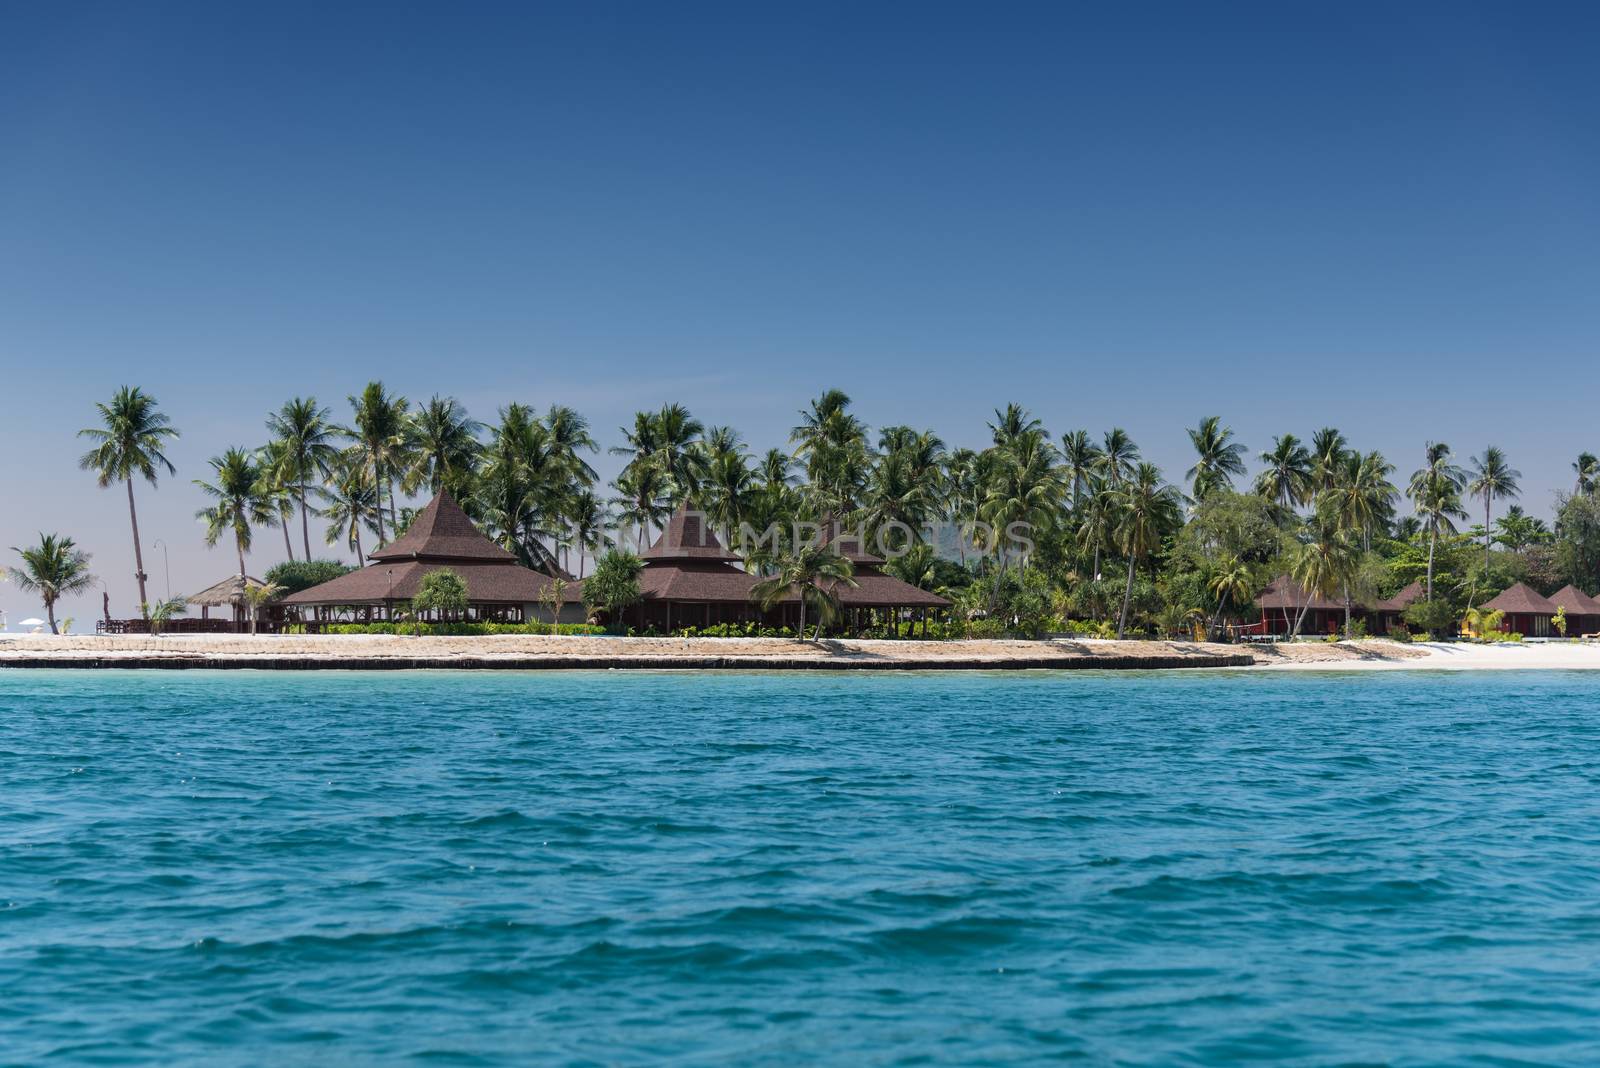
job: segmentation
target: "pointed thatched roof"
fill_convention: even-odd
[[[1588,596],[1574,586],[1569,584],[1549,597],[1550,602],[1558,608],[1565,608],[1567,615],[1600,616],[1600,602]]]
[[[246,576],[242,580],[239,575],[230,575],[213,585],[185,599],[186,604],[199,607],[229,606],[242,603],[245,588],[262,588],[266,584],[254,577]]]
[[[1485,609],[1513,614],[1553,615],[1556,610],[1556,605],[1524,583],[1518,582],[1484,605]]]
[[[1425,587],[1421,581],[1413,581],[1393,596],[1377,603],[1375,608],[1380,611],[1403,611],[1412,604],[1424,598],[1426,594]]]
[[[483,535],[446,489],[442,490],[415,518],[405,533],[389,544],[368,554],[370,559],[376,561],[418,560],[444,562],[516,562],[516,556]]]
[[[702,512],[690,509],[684,502],[673,514],[659,537],[640,557],[648,568],[655,562],[698,560],[735,562],[740,558],[723,547]]]

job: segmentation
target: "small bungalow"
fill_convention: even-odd
[[[1427,592],[1422,581],[1414,581],[1391,597],[1380,601],[1373,607],[1372,611],[1376,634],[1386,634],[1404,625],[1404,613],[1412,604],[1424,599]]]
[[[1482,606],[1485,610],[1503,612],[1504,616],[1500,627],[1501,631],[1520,633],[1529,637],[1550,637],[1556,634],[1552,622],[1556,609],[1556,605],[1524,583],[1518,582]]]
[[[1249,632],[1258,635],[1287,636],[1295,633],[1295,623],[1303,610],[1306,615],[1298,633],[1304,635],[1323,635],[1338,633],[1344,625],[1345,612],[1343,602],[1316,595],[1310,595],[1287,575],[1279,575],[1255,599],[1260,611],[1260,623]]]
[[[1565,609],[1566,635],[1573,638],[1600,632],[1600,602],[1585,594],[1574,586],[1569,584],[1549,597],[1550,602],[1559,609]]]
[[[248,629],[250,610],[246,589],[261,589],[265,584],[260,580],[250,576],[231,575],[212,586],[185,599],[186,606],[200,609],[200,629],[228,629],[227,624],[232,623],[232,629],[242,631]],[[213,608],[227,610],[223,619],[211,620],[210,613]],[[171,631],[185,629],[181,626],[173,626],[177,621],[170,621],[164,626]]]
[[[751,593],[760,580],[739,567],[740,557],[724,548],[701,514],[682,503],[670,518],[658,539],[639,556],[644,566],[639,580],[643,601],[627,613],[637,628],[669,632],[675,628],[712,626],[720,623],[763,622],[764,614],[752,600]]]
[[[548,621],[549,612],[544,603],[554,579],[521,565],[516,556],[481,533],[448,491],[441,491],[414,519],[406,532],[389,544],[369,554],[370,565],[284,598],[279,603],[309,625],[333,622],[390,621],[418,592],[423,576],[446,567],[461,576],[468,590],[467,621],[521,622]],[[580,582],[564,586],[558,620],[564,623],[585,622]]]

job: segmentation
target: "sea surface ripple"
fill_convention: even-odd
[[[1593,676],[1575,673],[1169,674],[170,673],[8,672],[0,683],[0,1063],[84,1065],[961,1064],[1600,1064],[1600,708]]]

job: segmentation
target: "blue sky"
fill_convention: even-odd
[[[1577,451],[1600,448],[1595,340],[1600,334],[1600,86],[1591,52],[1600,15],[1581,5],[876,5],[370,5],[1,4],[0,18],[0,547],[59,529],[92,551],[120,615],[134,610],[125,503],[76,469],[76,431],[119,383],[143,384],[182,428],[178,477],[140,495],[146,536],[171,545],[174,590],[207,586],[234,566],[227,549],[205,550],[193,515],[206,456],[263,439],[263,415],[294,393],[313,393],[337,408],[371,376],[412,397],[454,393],[482,418],[510,399],[577,406],[609,445],[635,409],[680,400],[707,422],[738,425],[757,449],[782,443],[797,408],[829,385],[847,389],[868,421],[935,427],[953,444],[981,444],[991,409],[1016,399],[1055,431],[1123,425],[1175,479],[1188,465],[1185,427],[1219,413],[1255,454],[1276,434],[1333,424],[1409,472],[1428,438],[1449,440],[1463,456],[1499,443],[1524,473],[1524,506],[1546,515]],[[250,563],[257,574],[277,559],[267,534]],[[36,608],[0,586],[13,621]]]

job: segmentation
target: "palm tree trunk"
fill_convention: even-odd
[[[1117,631],[1117,637],[1120,641],[1124,636],[1131,597],[1131,592],[1135,571],[1135,557],[1130,553],[1125,590]]]
[[[131,475],[126,481],[136,565],[136,577],[139,593],[140,610],[142,618],[149,619],[146,589],[146,576],[142,562],[142,555],[133,490],[133,481]],[[53,613],[52,615],[52,632],[54,632]]]
[[[802,589],[799,604],[799,616],[798,637],[801,641],[805,641],[805,602],[804,593]]]
[[[1490,564],[1490,551],[1491,495],[1486,491],[1485,496],[1485,569],[1485,578],[1487,581]]]
[[[286,517],[282,523],[282,527],[286,548],[287,558],[290,562],[294,562],[292,543],[290,536],[288,519]]]
[[[52,635],[59,633],[54,610],[55,599],[50,599],[45,602],[45,606],[47,611],[47,617]]]
[[[383,519],[383,510],[380,496],[375,507],[377,525],[377,536],[379,548],[385,543],[385,531]],[[374,459],[373,466],[375,489],[383,485],[381,465]]]
[[[242,580],[246,577],[245,555],[242,538],[236,534],[236,549],[238,556],[239,570],[239,574]]]
[[[1430,523],[1430,536],[1427,572],[1427,600],[1430,604],[1433,599],[1433,582],[1436,540],[1437,536],[1437,522]]]
[[[396,505],[396,500],[394,492],[394,482],[392,478],[387,481],[387,489],[389,502],[391,521],[391,525],[397,525],[399,521],[399,514]]]
[[[1224,589],[1219,599],[1219,605],[1213,617],[1208,633],[1214,636],[1219,626],[1228,598],[1228,590]]]
[[[302,527],[304,551],[304,559],[309,562],[312,558],[312,554],[309,539],[309,513],[306,496],[306,486],[303,478],[299,485],[299,501],[301,509]]]
[[[1306,602],[1302,607],[1296,618],[1290,637],[1297,638],[1300,634],[1304,619],[1310,607],[1311,594],[1307,593]]]
[[[1343,586],[1343,596],[1345,616],[1345,640],[1353,640],[1352,621],[1352,600],[1350,594],[1348,582],[1345,582]]]
[[[364,551],[363,551],[358,519],[353,526],[354,541],[357,554],[357,561],[356,565],[358,568],[362,566],[365,559]]]

